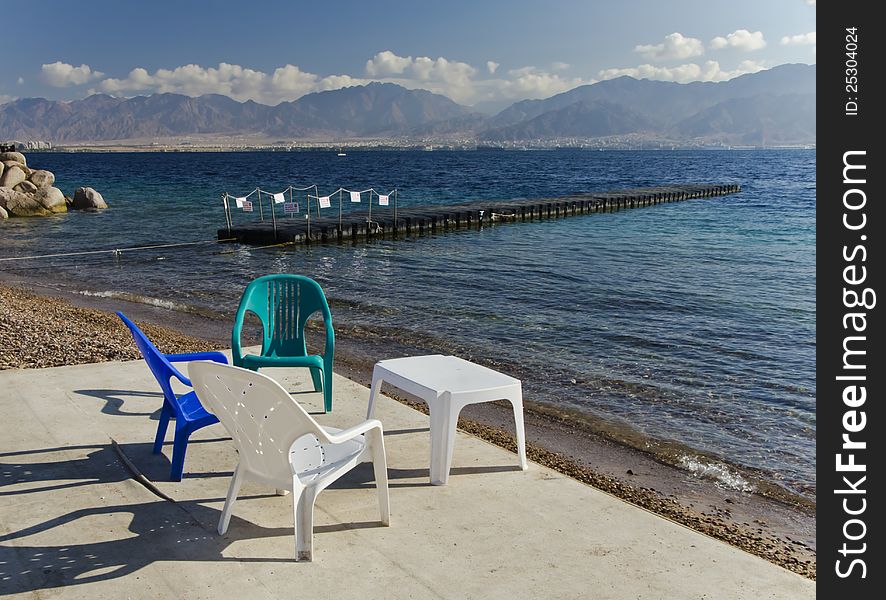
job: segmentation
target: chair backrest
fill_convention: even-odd
[[[190,363],[189,371],[198,399],[217,417],[230,434],[237,449],[242,466],[254,474],[269,481],[290,482],[293,474],[289,454],[294,441],[304,438],[304,442],[295,449],[299,455],[296,462],[300,471],[323,464],[323,449],[318,440],[323,434],[319,425],[289,394],[279,383],[261,373],[237,367],[204,361]]]
[[[121,312],[117,311],[117,315],[129,329],[138,348],[149,368],[161,387],[165,398],[173,407],[176,417],[181,418],[181,409],[176,395],[172,389],[170,379],[175,376],[187,383],[188,380],[177,371],[166,358],[138,327],[138,326]]]
[[[248,285],[242,296],[237,318],[239,322],[247,311],[255,314],[262,323],[263,333],[262,354],[268,356],[303,356],[306,352],[304,332],[306,322],[315,312],[320,312],[327,328],[332,326],[331,315],[326,298],[319,284],[314,280],[304,276],[287,274],[276,274],[257,278]]]

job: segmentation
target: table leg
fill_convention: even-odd
[[[522,470],[528,470],[528,465],[526,455],[524,422],[522,398],[522,390],[521,386],[509,399],[512,405],[515,419],[515,430],[517,439],[518,453],[520,464]]]
[[[430,480],[432,485],[445,485],[448,481],[452,460],[458,414],[454,414],[449,394],[445,393],[436,403],[429,403],[431,443],[430,472]]]
[[[374,405],[383,384],[382,376],[374,368],[369,398],[367,414],[367,419],[373,418]]]

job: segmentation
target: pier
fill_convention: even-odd
[[[350,242],[438,233],[459,229],[477,229],[499,223],[537,221],[647,207],[665,203],[721,196],[739,192],[740,185],[690,184],[629,189],[579,194],[561,197],[511,200],[482,200],[450,205],[407,206],[398,208],[373,206],[370,217],[370,210],[350,210],[341,215],[333,208],[323,209],[329,216],[305,218],[304,214],[283,218],[277,216],[272,205],[263,213],[263,220],[232,225],[218,230],[218,238],[256,245],[287,243],[327,243]]]

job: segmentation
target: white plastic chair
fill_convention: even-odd
[[[277,489],[292,491],[296,542],[296,560],[312,560],[313,509],[316,497],[325,488],[361,462],[372,460],[379,498],[381,521],[386,526],[390,524],[390,511],[382,425],[377,419],[370,419],[346,430],[321,427],[277,382],[262,374],[242,368],[202,361],[191,363],[189,372],[197,396],[228,430],[239,453],[239,461],[233,476],[217,530],[223,535],[227,530],[233,506],[245,478]]]

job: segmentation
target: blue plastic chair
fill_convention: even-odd
[[[134,340],[148,366],[160,385],[164,396],[164,400],[153,448],[154,455],[161,453],[170,418],[175,418],[175,432],[170,480],[181,481],[184,461],[190,435],[201,428],[218,422],[217,418],[204,409],[193,390],[178,397],[173,391],[170,378],[174,377],[187,386],[192,387],[191,381],[177,370],[171,363],[204,360],[227,364],[227,358],[221,352],[203,352],[180,354],[162,354],[157,348],[133,322],[118,310],[117,315],[130,330]]]
[[[331,315],[325,295],[317,282],[305,276],[280,274],[258,277],[248,285],[242,296],[232,333],[233,365],[255,371],[265,367],[306,367],[310,369],[315,391],[324,391],[324,410],[329,413],[332,409],[332,369],[334,354],[334,336]],[[244,355],[241,348],[241,338],[246,312],[252,312],[262,323],[262,347],[259,355],[251,354]],[[319,311],[325,324],[326,338],[323,355],[308,355],[305,337],[305,325],[308,319]]]

